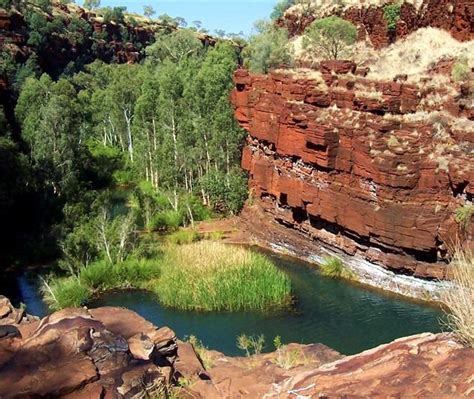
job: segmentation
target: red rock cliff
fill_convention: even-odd
[[[251,190],[267,213],[278,222],[301,231],[309,237],[352,254],[358,254],[387,268],[421,277],[444,278],[446,271],[446,257],[449,244],[458,239],[472,245],[472,227],[462,230],[453,217],[457,209],[474,195],[472,155],[473,146],[472,125],[468,119],[455,117],[463,111],[458,97],[444,96],[442,101],[431,101],[435,89],[399,82],[379,82],[343,73],[356,69],[350,62],[323,62],[321,71],[283,71],[262,75],[254,75],[239,69],[235,74],[236,87],[231,96],[237,120],[249,133],[242,160],[243,168],[249,171]],[[435,111],[449,109],[452,115]]]

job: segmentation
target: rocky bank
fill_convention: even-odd
[[[450,334],[426,334],[400,339],[354,356],[344,356],[321,344],[304,345],[294,344],[287,345],[272,353],[242,357],[229,357],[215,351],[194,347],[189,343],[180,341],[168,327],[159,328],[128,309],[110,307],[91,309],[65,309],[39,320],[12,306],[6,297],[0,297],[0,395],[1,399],[45,397],[84,398],[165,398],[169,397],[213,399],[238,398],[381,397],[474,397],[474,349],[463,348]]]

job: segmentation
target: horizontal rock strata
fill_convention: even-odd
[[[473,199],[474,185],[472,122],[474,115],[459,104],[461,93],[454,94],[452,88],[438,88],[424,81],[417,85],[405,83],[402,79],[392,82],[371,81],[359,75],[353,63],[341,61],[322,63],[320,72],[307,70],[279,70],[266,75],[254,75],[239,69],[235,74],[236,87],[232,94],[236,118],[249,135],[242,159],[242,167],[249,171],[252,196],[272,218],[287,226],[304,232],[306,236],[401,273],[427,278],[443,279],[446,275],[448,246],[457,241],[472,245],[473,224],[461,227],[455,220],[455,211]]]

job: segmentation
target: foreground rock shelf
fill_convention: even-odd
[[[424,334],[400,339],[354,356],[344,356],[322,344],[305,345],[293,344],[287,345],[272,353],[243,357],[229,357],[215,351],[200,349],[199,356],[191,344],[177,339],[173,331],[166,327],[158,328],[135,313],[124,308],[108,307],[93,309],[65,309],[39,320],[13,308],[7,298],[0,296],[0,398],[54,397],[77,398],[105,398],[109,397],[140,398],[144,397],[163,398],[169,397],[218,399],[227,398],[295,398],[298,393],[302,397],[337,397],[348,395],[371,397],[399,396],[404,397],[472,397],[474,393],[474,349],[463,348],[450,334]]]

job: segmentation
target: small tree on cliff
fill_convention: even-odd
[[[100,5],[100,0],[84,0],[84,2],[83,4],[85,8],[90,9],[95,9],[99,7]]]
[[[150,18],[156,13],[152,6],[148,5],[147,5],[143,7],[144,13],[144,15],[148,18]]]
[[[356,42],[357,36],[357,28],[351,23],[335,16],[320,19],[312,23],[306,30],[303,39],[303,44],[304,48],[317,53],[321,57],[328,59],[338,59],[350,56],[351,52],[351,46]]]
[[[243,53],[245,64],[252,72],[267,73],[269,69],[277,67],[282,64],[286,64],[291,62],[291,56],[288,47],[288,30],[277,27],[272,22],[264,21],[256,21],[255,27],[258,33],[251,37],[248,44]]]

